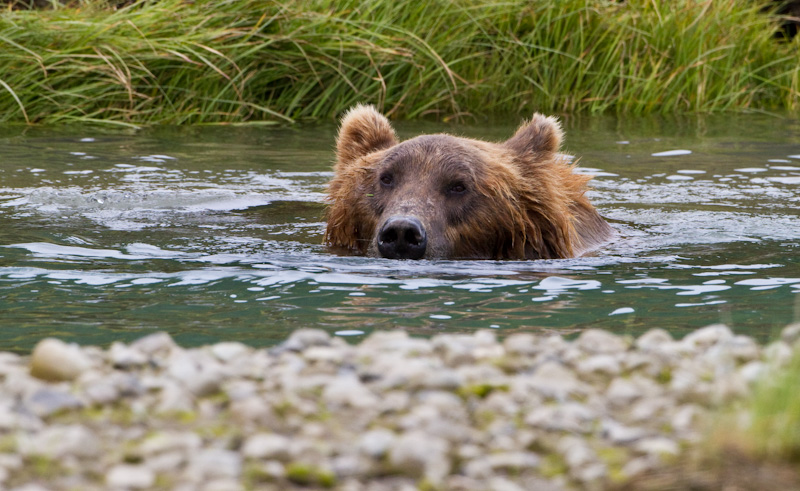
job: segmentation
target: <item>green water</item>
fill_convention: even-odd
[[[581,171],[595,174],[592,200],[619,232],[621,238],[591,257],[550,261],[398,261],[332,255],[322,247],[324,190],[330,174],[335,125],[283,129],[244,127],[153,128],[137,131],[91,127],[47,128],[0,127],[0,350],[26,351],[42,337],[53,335],[83,344],[107,345],[114,340],[128,341],[154,331],[167,331],[186,346],[234,339],[256,346],[274,345],[298,327],[317,327],[355,341],[376,329],[404,329],[416,335],[494,328],[501,335],[519,331],[573,333],[592,326],[634,335],[660,326],[679,336],[710,323],[723,322],[740,332],[766,339],[789,322],[800,320],[800,123],[763,115],[694,119],[566,119],[567,151],[580,158]],[[511,136],[517,121],[457,126],[417,122],[397,125],[401,137],[443,131],[498,141]]]

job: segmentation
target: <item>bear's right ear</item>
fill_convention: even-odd
[[[337,159],[340,164],[349,164],[358,158],[379,150],[391,147],[397,143],[396,137],[393,129],[387,118],[381,114],[372,106],[366,106],[359,104],[349,110],[342,119],[341,125],[337,139]]]
[[[525,123],[519,127],[514,136],[503,144],[521,155],[531,156],[536,160],[541,160],[549,158],[559,151],[563,136],[563,132],[557,119],[553,117],[549,117],[536,113],[529,122]]]

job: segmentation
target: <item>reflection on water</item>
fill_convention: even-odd
[[[759,115],[694,121],[588,119],[566,120],[569,152],[579,157],[580,172],[595,175],[592,199],[620,233],[620,239],[589,258],[540,261],[399,261],[330,255],[322,246],[324,189],[330,175],[334,126],[299,129],[213,128],[155,128],[139,132],[80,129],[0,128],[0,349],[28,350],[42,336],[55,335],[87,344],[106,344],[117,339],[131,339],[153,330],[167,330],[186,345],[236,339],[255,345],[272,345],[297,327],[315,326],[357,340],[372,330],[402,328],[419,335],[490,328],[502,334],[518,331],[574,332],[592,326],[635,335],[651,327],[664,327],[677,336],[709,323],[725,322],[738,331],[765,338],[789,322],[800,320],[800,210],[800,127],[794,122]],[[469,127],[453,127],[428,123],[399,124],[401,136],[444,131],[501,141],[512,133],[516,122]]]

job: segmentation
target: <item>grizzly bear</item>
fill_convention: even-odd
[[[371,106],[356,105],[343,117],[337,139],[335,173],[328,190],[326,244],[336,251],[396,259],[543,259],[575,257],[596,248],[611,238],[614,232],[585,196],[590,176],[575,174],[567,156],[559,153],[563,133],[556,119],[537,114],[504,143],[493,143],[443,134],[423,135],[399,143],[390,122]]]

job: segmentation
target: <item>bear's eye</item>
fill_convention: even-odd
[[[467,188],[465,184],[461,182],[457,182],[452,184],[451,184],[447,191],[449,193],[447,194],[456,195],[460,195],[465,193]]]
[[[394,181],[394,176],[390,173],[385,173],[380,176],[380,180],[381,184],[388,187],[389,186],[393,185]]]

